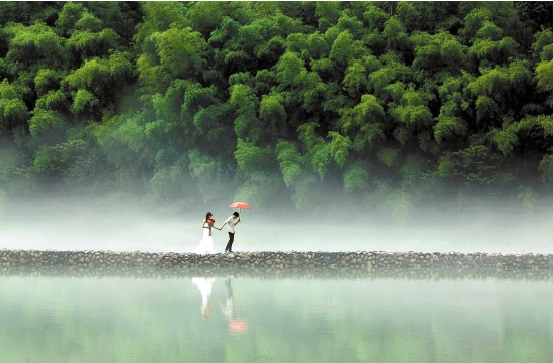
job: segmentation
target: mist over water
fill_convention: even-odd
[[[287,211],[260,208],[240,211],[243,222],[236,227],[234,251],[355,251],[359,250],[460,252],[553,253],[553,212],[546,208],[536,209],[531,213],[521,208],[475,208],[461,210],[432,208],[414,210],[408,223],[401,226],[388,214],[377,211],[360,211],[344,209],[311,210],[307,212]],[[32,200],[4,203],[0,220],[0,249],[149,251],[160,252],[191,252],[198,244],[202,236],[201,223],[207,207],[191,207],[185,211],[171,212],[166,209],[153,209],[138,203],[64,199]],[[229,203],[215,203],[207,209],[215,215],[216,226],[220,226],[234,211],[228,207]],[[222,253],[229,238],[225,226],[222,232],[214,231],[214,248]]]

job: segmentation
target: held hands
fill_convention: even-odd
[[[215,226],[211,227],[212,226],[208,227],[209,231],[209,236],[211,236],[211,228],[213,228],[220,231],[222,230],[222,227],[219,228]]]

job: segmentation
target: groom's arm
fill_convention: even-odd
[[[225,220],[225,221],[221,226],[220,228],[223,228],[225,224],[226,225],[229,221],[229,219]]]

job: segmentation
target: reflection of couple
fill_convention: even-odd
[[[220,308],[228,321],[229,330],[231,334],[238,334],[245,333],[248,327],[248,321],[244,319],[236,318],[234,311],[233,289],[232,291],[231,279],[225,279],[225,283],[227,290],[227,298],[226,305],[220,304]],[[196,277],[191,280],[199,289],[202,297],[201,314],[202,318],[208,318],[212,311],[208,308],[209,299],[212,285],[215,280],[213,277],[207,278]]]
[[[197,248],[192,252],[199,254],[210,254],[215,253],[213,239],[212,228],[216,229],[221,231],[224,226],[228,224],[229,241],[225,249],[225,252],[232,252],[232,247],[234,240],[235,229],[234,228],[237,224],[241,222],[238,212],[234,212],[219,228],[215,226],[215,221],[211,212],[208,212],[202,222],[203,236]]]
[[[225,279],[225,283],[227,290],[227,300],[225,305],[221,304],[220,305],[221,309],[223,313],[226,317],[227,319],[231,319],[233,316],[234,311],[233,310],[233,293],[230,279]]]

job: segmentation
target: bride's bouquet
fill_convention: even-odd
[[[208,226],[210,227],[209,230],[209,236],[211,236],[211,227],[214,227],[214,225],[216,221],[212,218],[208,218],[206,222],[207,222]]]

